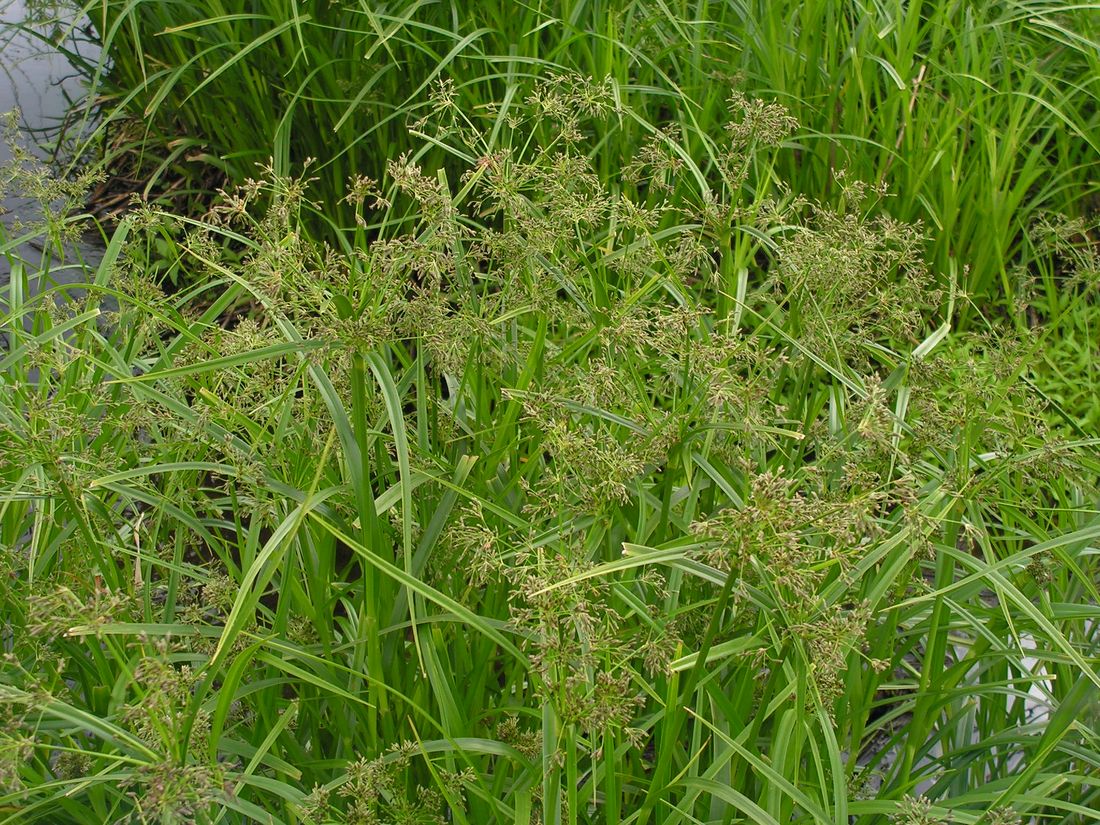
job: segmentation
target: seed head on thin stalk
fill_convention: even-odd
[[[932,802],[924,796],[915,797],[907,795],[897,804],[897,811],[889,816],[892,825],[938,825],[947,821],[932,810]]]

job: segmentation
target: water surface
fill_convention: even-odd
[[[70,54],[93,60],[97,52],[84,30],[78,9],[61,2],[44,2],[40,0],[0,0],[0,114],[18,109],[21,144],[46,162],[52,159],[50,146],[57,141],[71,104],[83,95],[84,88],[81,75],[70,61]],[[0,221],[7,232],[19,221],[32,221],[41,212],[38,204],[17,191],[7,193],[0,200]],[[8,283],[12,266],[9,256],[24,263],[25,272],[38,272],[41,260],[41,246],[32,242],[20,246],[8,255],[0,255],[0,290]],[[67,252],[66,258],[94,262],[98,257],[96,244],[83,242]],[[76,282],[82,277],[79,267],[69,267],[56,273],[54,279],[60,282]],[[10,146],[0,140],[0,167],[12,161]],[[36,290],[44,285],[33,282],[29,285]]]

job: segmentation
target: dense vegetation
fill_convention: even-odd
[[[1100,531],[1094,366],[1100,257],[1089,218],[1096,187],[1096,7],[1015,3],[549,3],[519,7],[486,3],[279,4],[94,3],[89,12],[111,61],[91,68],[103,167],[145,192],[110,229],[101,263],[73,261],[64,240],[89,222],[74,209],[101,169],[60,180],[22,155],[0,181],[62,203],[22,233],[44,249],[40,272],[15,261],[16,237],[0,240],[15,267],[0,308],[0,640],[0,822],[553,823],[955,823],[1092,822],[1100,819]],[[73,268],[84,273],[79,288],[49,281]]]

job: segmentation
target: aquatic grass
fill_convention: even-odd
[[[771,822],[1095,822],[1098,796],[1097,440],[1055,438],[1029,378],[1036,343],[994,316],[980,335],[956,330],[958,296],[938,294],[918,229],[882,217],[877,188],[845,177],[842,206],[792,196],[779,178],[795,125],[781,106],[734,95],[704,151],[667,132],[636,157],[637,190],[607,184],[597,169],[616,148],[601,144],[604,121],[645,122],[602,81],[562,74],[500,111],[462,109],[441,85],[416,129],[430,152],[393,158],[383,176],[344,182],[356,223],[335,248],[317,245],[306,228],[315,169],[263,169],[196,218],[142,206],[129,214],[82,290],[60,285],[32,294],[25,268],[9,287],[1,321],[10,341],[0,369],[0,529],[7,575],[0,580],[5,655],[0,673],[0,821],[624,823]],[[190,290],[165,294],[149,262],[187,272]]]
[[[723,122],[725,101],[732,88],[782,101],[802,125],[777,173],[796,193],[836,204],[843,195],[833,176],[843,169],[854,179],[890,185],[890,214],[905,222],[924,222],[933,237],[930,260],[941,284],[955,283],[982,302],[1003,307],[1015,296],[1014,269],[1031,264],[1025,239],[1029,227],[1043,210],[1078,217],[1089,214],[1096,194],[1097,7],[1092,3],[994,2],[873,3],[680,1],[514,3],[410,3],[390,8],[316,3],[268,3],[261,12],[238,3],[95,2],[86,9],[103,45],[104,63],[91,88],[108,134],[131,135],[114,161],[132,170],[147,195],[165,192],[172,179],[212,166],[236,181],[253,174],[254,164],[271,157],[281,175],[316,156],[316,197],[324,206],[310,222],[312,231],[331,237],[333,228],[350,226],[350,210],[338,205],[349,175],[380,177],[388,161],[413,148],[406,126],[420,118],[431,82],[452,79],[456,106],[462,113],[523,99],[547,72],[571,71],[608,82],[639,120],[610,119],[597,127],[602,138],[634,154],[653,130],[676,126],[688,154],[703,163]],[[596,154],[597,173],[607,182],[619,171],[603,152]],[[957,322],[969,325],[972,310],[963,303]]]

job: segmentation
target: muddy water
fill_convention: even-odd
[[[0,0],[0,113],[16,110],[20,112],[21,143],[43,159],[49,158],[48,144],[56,140],[70,102],[80,98],[84,91],[80,75],[70,62],[67,52],[93,60],[97,52],[80,26],[78,13],[63,2],[44,0]],[[81,243],[68,252],[69,265],[55,272],[43,283],[36,276],[29,285],[33,292],[49,285],[49,281],[75,282],[83,279],[81,261],[95,264],[99,254],[94,243]],[[41,260],[41,247],[32,241],[0,256],[0,311],[2,307],[2,290],[9,280],[13,262],[22,263],[24,271],[37,274]],[[19,221],[32,221],[40,212],[38,205],[20,192],[8,192],[0,201],[0,219],[6,231]],[[0,140],[0,167],[11,160],[10,148]]]

